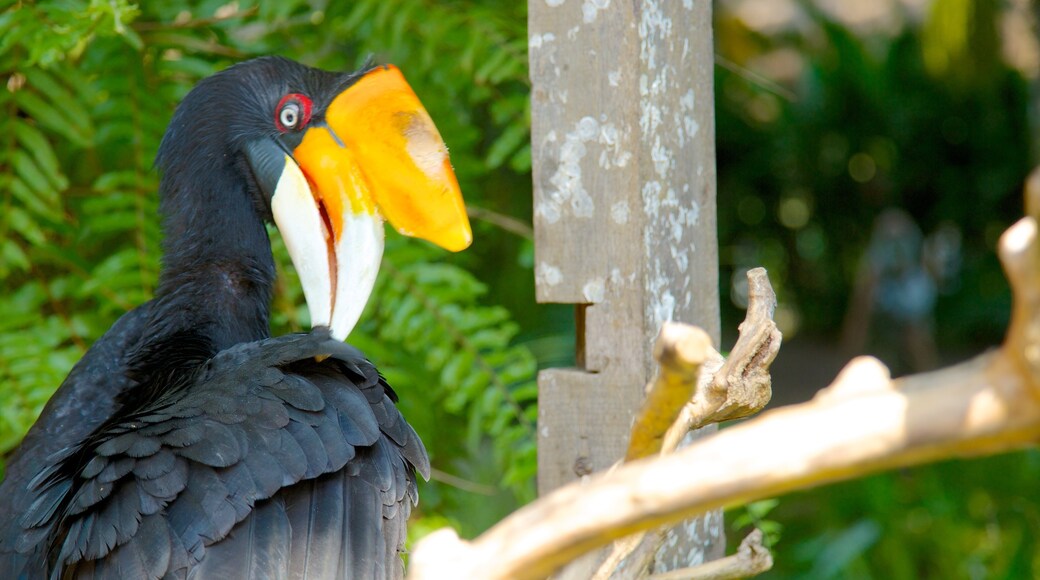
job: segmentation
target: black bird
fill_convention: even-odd
[[[155,298],[121,317],[72,370],[10,461],[0,491],[0,578],[380,578],[401,576],[405,523],[416,498],[415,471],[427,478],[430,464],[420,439],[395,407],[396,394],[362,353],[342,342],[355,324],[371,290],[383,250],[383,215],[399,230],[456,251],[471,243],[470,229],[446,148],[428,115],[395,67],[370,67],[355,73],[332,73],[271,57],[241,63],[202,81],[178,106],[158,152],[161,208],[164,218],[164,264]],[[269,338],[268,314],[275,269],[264,221],[275,221],[299,273],[315,329],[311,333]]]

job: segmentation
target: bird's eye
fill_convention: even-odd
[[[284,132],[301,129],[306,126],[310,119],[312,106],[311,100],[304,95],[296,93],[291,93],[283,96],[275,110],[275,124],[279,131]]]
[[[280,120],[283,126],[290,129],[295,127],[298,121],[299,111],[299,105],[293,102],[289,102],[285,107],[283,107],[280,113]]]

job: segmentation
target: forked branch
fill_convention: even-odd
[[[718,421],[747,417],[759,412],[771,398],[771,378],[768,370],[780,347],[781,335],[772,318],[776,304],[776,297],[764,268],[748,270],[748,309],[738,339],[728,358],[724,359],[711,345],[703,331],[693,326],[675,323],[665,323],[655,345],[655,358],[659,364],[658,376],[648,388],[647,399],[633,428],[626,463],[655,453],[669,453],[675,450],[688,432]],[[648,573],[655,558],[675,529],[668,526],[637,533],[614,542],[593,572],[588,568],[596,563],[582,558],[557,575],[558,580],[606,580],[610,578],[638,578]],[[689,399],[684,402],[655,395],[659,390],[683,391]],[[659,430],[667,425],[659,421],[652,426],[641,418],[648,416],[667,417],[670,422],[662,438]],[[640,448],[636,442],[647,439],[651,432],[657,446]],[[708,570],[708,578],[715,572]]]
[[[754,529],[741,543],[734,555],[704,563],[695,567],[685,568],[648,576],[646,580],[737,580],[755,576],[771,569],[773,562],[771,552],[762,544],[763,534],[760,529]]]
[[[451,530],[434,533],[416,547],[410,577],[414,579],[444,578],[541,579],[582,553],[624,536],[715,509],[739,504],[825,483],[954,456],[979,455],[1011,450],[1035,442],[1040,436],[1040,253],[1035,212],[1040,211],[1040,187],[1029,186],[1026,205],[1031,214],[1010,228],[1000,239],[999,254],[1014,295],[1011,324],[1004,344],[997,350],[947,369],[891,380],[887,369],[873,358],[856,358],[841,372],[833,384],[808,403],[776,410],[704,439],[674,453],[624,464],[615,470],[559,489],[513,514],[472,542],[462,542]]]

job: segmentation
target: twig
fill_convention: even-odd
[[[444,471],[431,467],[430,472],[430,480],[437,481],[464,491],[476,494],[488,496],[495,495],[498,490],[492,486],[471,481]]]
[[[739,337],[728,358],[723,362],[721,355],[713,351],[714,357],[704,366],[709,372],[705,373],[691,401],[686,405],[665,437],[662,454],[676,450],[690,431],[718,422],[748,417],[759,412],[771,400],[771,379],[769,368],[780,348],[782,336],[773,320],[776,303],[776,297],[764,268],[755,268],[747,271],[748,289],[748,306],[745,319],[739,327]],[[642,574],[649,570],[672,534],[683,533],[681,528],[662,528],[646,534],[626,559],[625,574]]]
[[[704,345],[704,352],[688,353],[691,359],[695,358],[703,370],[698,374],[687,374],[689,399],[677,417],[670,410],[668,431],[663,441],[657,435],[655,452],[669,453],[675,450],[688,432],[716,421],[745,417],[757,412],[767,404],[771,396],[771,378],[767,370],[779,350],[781,335],[772,319],[776,304],[775,294],[770,285],[765,269],[756,267],[748,272],[749,302],[745,320],[740,326],[740,337],[726,361],[708,343]],[[593,580],[606,580],[612,577],[640,577],[649,571],[656,556],[674,529],[663,528],[639,533],[615,542],[609,553],[591,576],[585,568],[590,562],[582,561],[561,575],[561,580],[589,577]],[[660,377],[677,375],[662,360],[658,359],[661,364]],[[633,443],[645,431],[638,422],[632,431]],[[646,455],[632,454],[631,445],[626,462]],[[652,404],[649,396],[644,411]],[[684,325],[675,325],[689,329],[695,328]],[[693,364],[691,360],[683,364],[689,366]]]
[[[773,560],[770,551],[762,545],[763,533],[757,527],[742,541],[736,553],[730,556],[702,564],[698,566],[650,575],[646,580],[733,580],[751,577],[765,572],[772,568]]]
[[[236,48],[224,45],[215,40],[198,38],[189,34],[170,29],[168,30],[158,30],[147,33],[149,42],[155,45],[169,45],[183,49],[187,52],[197,52],[215,54],[221,56],[239,59],[245,58],[249,54]]]
[[[448,561],[436,562],[445,549],[429,550],[421,543],[414,554],[412,578],[542,578],[580,554],[622,536],[715,509],[855,476],[959,454],[980,454],[1016,448],[1040,437],[1040,408],[1009,358],[997,352],[949,369],[892,383],[884,366],[874,359],[861,358],[851,362],[829,394],[802,405],[777,410],[698,442],[676,453],[623,465],[611,473],[592,477],[587,485],[571,484],[514,513],[472,543],[460,543],[457,556]],[[898,388],[911,381],[919,386],[905,393]]]
[[[739,327],[739,337],[730,355],[706,387],[698,389],[693,399],[683,410],[678,420],[665,439],[665,451],[675,449],[687,432],[711,423],[747,417],[760,411],[771,399],[771,381],[769,367],[779,351],[782,336],[772,318],[776,305],[776,298],[764,268],[755,268],[747,272],[749,287],[749,304],[745,320]]]
[[[654,346],[654,357],[661,366],[655,379],[647,388],[647,396],[632,428],[629,446],[625,458],[626,462],[656,454],[661,450],[664,435],[676,420],[684,406],[693,396],[701,368],[711,349],[711,340],[705,332],[696,327],[667,321],[662,327]]]
[[[485,221],[528,240],[533,240],[534,236],[534,232],[532,226],[516,218],[495,211],[480,207],[467,202],[467,213],[470,218]]]
[[[160,30],[179,30],[208,27],[229,20],[239,18],[247,18],[255,15],[258,11],[258,7],[254,6],[244,10],[230,10],[224,13],[217,14],[212,17],[204,18],[177,20],[171,22],[149,21],[138,21],[131,24],[132,28],[139,32],[144,32]]]
[[[1026,216],[1002,236],[998,252],[1012,286],[1014,298],[1011,323],[1005,344],[998,350],[953,367],[893,381],[880,361],[865,357],[852,360],[832,386],[808,403],[776,410],[699,441],[675,453],[623,465],[612,472],[591,477],[587,483],[570,484],[517,511],[471,543],[459,540],[451,531],[438,532],[415,548],[411,579],[440,578],[534,579],[545,577],[575,557],[625,535],[677,521],[703,512],[831,482],[954,456],[991,454],[1032,444],[1040,435],[1040,256],[1036,219]]]
[[[784,87],[778,83],[764,76],[738,64],[717,53],[714,56],[715,64],[745,79],[750,83],[758,86],[781,97],[789,102],[794,103],[798,101],[797,95],[792,91]]]

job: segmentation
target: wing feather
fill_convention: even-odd
[[[229,577],[272,578],[386,578],[400,575],[405,524],[415,497],[415,471],[428,474],[429,462],[420,440],[393,404],[396,396],[371,364],[357,351],[318,332],[244,344],[220,353],[197,371],[189,383],[106,424],[74,449],[62,450],[32,481],[33,502],[23,518],[19,550],[28,556],[49,553],[47,568],[64,577],[102,578]],[[332,355],[320,363],[318,355]]]

